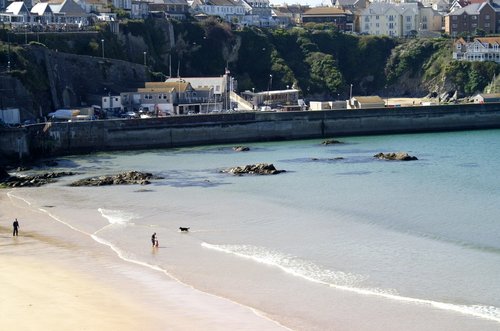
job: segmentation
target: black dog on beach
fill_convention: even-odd
[[[190,228],[188,227],[179,227],[180,231],[183,232],[188,232]]]

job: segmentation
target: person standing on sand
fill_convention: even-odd
[[[156,236],[156,232],[154,233],[153,234],[151,238],[152,246],[155,247],[157,240]]]
[[[18,230],[20,226],[18,221],[17,219],[17,217],[13,223],[13,236],[18,236]]]

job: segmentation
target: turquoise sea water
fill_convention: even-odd
[[[45,211],[58,219],[108,245],[124,259],[165,270],[174,277],[197,288],[247,305],[294,329],[313,330],[408,330],[405,320],[415,321],[417,330],[481,330],[500,329],[500,181],[498,173],[500,162],[500,130],[341,138],[342,144],[324,146],[319,140],[260,143],[249,143],[250,151],[237,153],[229,146],[210,146],[182,149],[100,154],[59,158],[60,169],[80,172],[82,177],[115,173],[127,170],[149,171],[164,177],[151,185],[89,188],[74,188],[66,186],[74,177],[41,189],[14,193],[38,206],[55,205]],[[288,172],[274,176],[232,176],[219,171],[225,167],[268,162]],[[419,161],[405,162],[380,161],[372,157],[375,153],[403,151],[418,157]],[[160,249],[151,251],[149,239],[152,232],[159,233]],[[364,317],[385,322],[377,326],[355,322]],[[188,234],[178,232],[178,226],[189,226],[191,230]],[[404,317],[393,317],[395,309]]]

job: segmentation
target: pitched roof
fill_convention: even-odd
[[[333,15],[346,14],[346,13],[343,9],[332,7],[315,7],[309,9],[305,11],[303,15],[305,16],[309,15],[320,16],[326,16]]]
[[[467,43],[462,37],[460,38],[453,43],[455,44],[459,44],[466,45]]]
[[[485,99],[496,99],[500,98],[500,93],[480,93],[476,96],[480,96],[484,98]]]
[[[460,8],[448,14],[448,15],[452,16],[455,15],[461,15],[465,13],[465,14],[470,15],[479,15],[481,9],[485,7],[485,6],[490,4],[488,2],[485,2],[481,3],[473,3],[462,8]]]
[[[473,41],[478,41],[483,44],[493,44],[495,43],[500,44],[500,37],[477,37],[473,39],[475,40]]]
[[[141,89],[138,89],[139,92],[155,92],[163,90],[174,89],[184,92],[187,90],[193,89],[192,88],[189,82],[186,82],[178,79],[176,82],[170,81],[172,82],[146,82],[145,84],[145,88]]]
[[[394,4],[388,3],[376,2],[372,2],[367,8],[362,11],[362,15],[382,15],[388,10],[395,7]]]
[[[370,104],[377,103],[381,103],[385,104],[385,102],[381,97],[377,96],[353,96],[352,98],[356,100],[361,103],[372,103]]]
[[[230,0],[206,0],[206,5],[219,6],[239,6],[239,4],[234,1]]]
[[[335,4],[341,7],[349,6],[353,6],[360,0],[337,0]]]
[[[20,15],[22,11],[23,12],[28,12],[28,10],[26,6],[23,1],[17,1],[13,2],[7,7],[5,11],[6,13],[10,13],[14,15]]]
[[[85,10],[78,5],[74,0],[64,0],[62,3],[58,4],[50,4],[50,7],[54,14],[62,14],[74,16],[84,16],[86,15]]]
[[[173,5],[184,5],[188,6],[188,4],[186,0],[150,0],[147,2],[152,3],[158,4]]]
[[[40,3],[35,4],[31,10],[31,13],[39,16],[43,16],[46,13],[50,13],[51,11],[51,9],[48,3],[44,2],[46,3],[38,2]]]
[[[388,10],[392,9],[396,11],[400,14],[407,12],[408,10],[413,11],[416,15],[418,12],[418,3],[401,3],[399,4],[375,2],[370,4],[367,8],[362,11],[361,14],[366,16],[373,15],[384,15]]]
[[[283,6],[274,6],[273,9],[282,13],[289,14],[301,14],[303,13],[310,8],[308,5],[285,5]]]

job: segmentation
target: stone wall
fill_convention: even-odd
[[[164,118],[74,122],[60,122],[32,125],[24,128],[24,132],[20,133],[27,146],[27,155],[33,157],[52,156],[110,150],[122,150],[156,148],[166,148],[207,144],[314,138],[322,138],[355,135],[426,132],[456,130],[500,128],[500,104],[473,104],[469,105],[441,106],[328,111],[263,113],[259,112],[187,116],[175,116]],[[0,150],[11,159],[19,158],[19,152],[8,146],[10,139],[1,139]],[[10,138],[11,143],[18,138]]]
[[[23,109],[25,111],[21,113],[21,120],[37,116],[37,109],[34,109],[33,104],[33,99],[31,94],[24,86],[20,80],[14,77],[7,74],[0,74],[0,109],[15,108]]]

